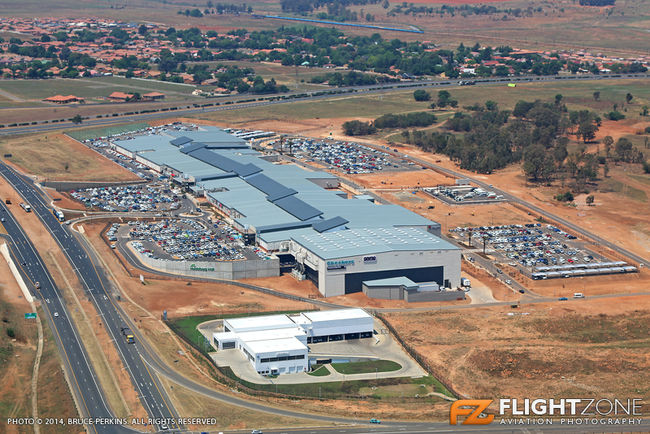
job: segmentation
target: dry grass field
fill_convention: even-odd
[[[16,166],[27,173],[37,176],[40,180],[75,181],[128,181],[140,179],[132,173],[76,141],[60,133],[44,134],[6,138],[0,138],[0,153],[13,155],[9,158],[4,158],[7,162]]]
[[[478,398],[549,396],[638,396],[647,401],[650,396],[650,366],[647,356],[650,346],[647,330],[650,325],[650,297],[626,297],[615,300],[580,300],[549,304],[523,305],[519,310],[508,307],[485,308],[455,312],[405,313],[388,314],[389,321],[409,343],[418,348],[434,366],[438,367],[463,395]],[[622,372],[634,372],[634,375],[622,375]]]

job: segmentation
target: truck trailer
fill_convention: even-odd
[[[132,344],[130,343],[135,343],[135,339],[132,331],[127,327],[122,327],[121,330],[122,333],[125,337],[127,343]]]

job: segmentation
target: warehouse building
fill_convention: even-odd
[[[443,290],[436,282],[428,283],[416,283],[405,277],[400,277],[396,278],[392,278],[372,280],[362,282],[363,292],[370,298],[394,300],[403,300],[409,302],[443,301],[460,300],[464,300],[466,296],[464,291],[455,289]]]
[[[261,248],[279,258],[285,272],[293,268],[297,277],[311,280],[326,297],[363,291],[362,282],[380,279],[405,277],[416,283],[436,283],[442,287],[451,288],[460,286],[460,249],[440,238],[440,225],[397,205],[373,203],[364,196],[350,197],[339,189],[339,179],[328,173],[308,170],[253,150],[243,140],[214,127],[202,127],[197,131],[170,131],[163,134],[148,135],[113,142],[113,148],[158,172],[165,174],[197,196],[203,196],[211,203],[227,222]]]
[[[290,373],[305,372],[309,370],[308,344],[360,339],[372,337],[374,325],[372,316],[358,308],[301,313],[294,315],[274,315],[229,319],[223,319],[224,331],[213,335],[213,341],[218,350],[239,349],[260,375],[272,375]]]

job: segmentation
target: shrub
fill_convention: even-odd
[[[569,191],[567,191],[567,192],[559,194],[555,196],[555,199],[561,202],[571,202],[575,199],[574,198],[573,194]]]
[[[616,110],[614,111],[609,111],[611,112],[605,114],[605,117],[610,120],[614,121],[618,121],[624,119],[625,117],[625,115]]]
[[[421,89],[419,90],[414,91],[413,96],[416,102],[417,101],[429,101],[431,98],[430,94],[426,91]]]

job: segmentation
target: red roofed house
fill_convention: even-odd
[[[77,97],[73,95],[66,95],[68,96],[60,95],[54,95],[56,96],[49,97],[45,99],[43,101],[57,103],[57,104],[80,103],[85,103],[84,98]]]
[[[117,91],[112,93],[108,96],[109,100],[117,102],[126,102],[130,100],[134,97],[134,94],[129,94],[122,92]]]
[[[142,95],[142,99],[147,100],[153,101],[156,100],[161,100],[165,98],[165,93],[155,92],[156,91],[148,93]]]

